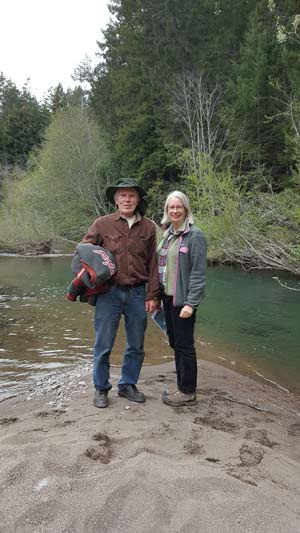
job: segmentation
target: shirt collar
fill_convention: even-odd
[[[124,217],[116,210],[113,214],[115,220],[125,219],[126,221],[126,217]],[[135,214],[136,220],[136,222],[141,220],[142,218],[142,217],[139,211],[135,211],[134,216]]]
[[[189,222],[187,218],[182,225],[175,231],[173,229],[172,224],[169,229],[169,234],[176,235],[178,235],[186,231],[189,227]]]

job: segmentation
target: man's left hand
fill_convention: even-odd
[[[145,303],[145,309],[147,313],[152,313],[156,310],[158,302],[157,300],[146,300]]]

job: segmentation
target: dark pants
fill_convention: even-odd
[[[169,342],[175,353],[175,361],[177,377],[177,385],[179,390],[184,393],[188,394],[196,392],[197,384],[197,365],[196,352],[194,344],[194,328],[196,316],[196,309],[190,318],[179,318],[181,307],[174,307],[172,301],[174,297],[163,295],[163,301],[165,317]]]

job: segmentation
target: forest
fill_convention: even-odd
[[[78,86],[65,92],[62,85],[50,88],[44,100],[39,103],[27,86],[20,89],[0,71],[0,252],[34,253],[72,251],[93,220],[110,211],[104,193],[106,185],[121,177],[134,177],[148,192],[149,204],[147,216],[160,223],[165,197],[170,190],[179,189],[188,194],[197,224],[207,236],[210,261],[239,264],[246,269],[275,269],[300,275],[300,9],[297,0],[110,0],[109,5],[111,17],[102,40],[95,44],[99,64],[94,67],[87,61],[79,64],[74,73]]]

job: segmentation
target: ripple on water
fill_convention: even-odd
[[[62,349],[57,349],[51,350],[43,349],[43,348],[40,350],[42,355],[52,355],[66,353],[66,350]]]
[[[69,366],[70,366],[71,363],[55,361],[51,361],[53,362],[25,362],[19,363],[19,368],[22,369],[26,369],[31,371],[32,372],[26,372],[26,374],[23,370],[23,374],[31,375],[33,370],[35,372],[36,372],[40,370],[46,370],[62,368]]]
[[[76,349],[87,349],[92,351],[94,349],[89,345],[70,345],[69,348]]]
[[[19,360],[15,359],[10,359],[6,358],[6,359],[1,358],[0,361],[0,366],[13,365],[19,365]]]

